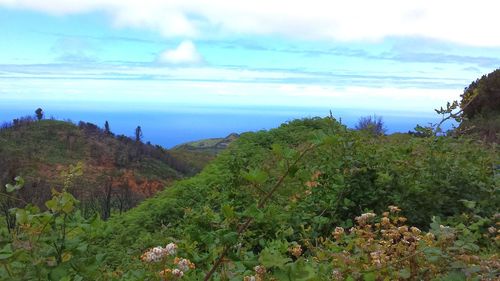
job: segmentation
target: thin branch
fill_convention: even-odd
[[[257,208],[262,209],[279,187],[281,186],[285,179],[290,173],[293,167],[298,164],[301,159],[310,151],[316,147],[315,145],[311,145],[301,152],[301,153],[293,163],[292,165],[288,165],[287,169],[285,172],[274,185],[272,189],[267,193],[265,197],[261,199],[257,205]],[[227,244],[215,263],[210,270],[205,276],[204,281],[210,280],[212,276],[223,261],[226,255],[228,254],[230,248]],[[246,231],[252,222],[254,218],[250,217],[245,221],[245,223],[240,226],[237,232],[238,239],[244,231]]]
[[[6,194],[2,192],[0,192],[0,196],[1,196],[14,200],[19,201],[26,204],[30,204],[29,203],[22,199]]]

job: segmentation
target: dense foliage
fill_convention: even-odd
[[[463,107],[464,113],[467,118],[471,119],[478,115],[500,114],[500,68],[472,82],[468,87],[466,87],[462,96],[461,106]]]
[[[98,219],[84,220],[74,206],[78,205],[66,190],[55,191],[44,212],[30,206],[12,211],[18,217],[14,233],[2,235],[0,260],[5,266],[0,269],[0,277],[21,280],[201,280],[213,269],[213,280],[438,280],[493,279],[498,277],[500,267],[497,255],[500,243],[498,214],[500,177],[498,169],[500,158],[496,145],[488,145],[463,137],[416,137],[409,135],[374,136],[350,130],[332,118],[294,120],[274,130],[243,134],[196,177],[180,181],[133,209],[104,223]],[[68,185],[76,177],[68,176]],[[77,168],[66,175],[77,174]]]
[[[460,128],[464,133],[476,135],[490,142],[495,142],[500,143],[500,68],[490,73],[483,76],[470,84],[464,91],[460,105],[466,118],[461,124]]]

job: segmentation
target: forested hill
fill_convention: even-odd
[[[212,158],[207,154],[188,151],[178,151],[173,154],[163,148],[138,141],[125,136],[116,136],[110,131],[89,123],[81,122],[77,125],[70,122],[54,120],[38,120],[27,116],[3,125],[0,131],[0,183],[2,187],[16,176],[22,176],[25,180],[25,186],[29,187],[22,190],[20,195],[23,201],[34,203],[40,206],[51,196],[51,188],[60,189],[64,183],[65,176],[71,169],[78,174],[69,190],[81,201],[82,211],[88,215],[97,212],[107,218],[112,208],[121,211],[132,207],[145,198],[151,196],[174,180],[195,174]]]

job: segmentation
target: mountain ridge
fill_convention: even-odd
[[[29,116],[17,119],[12,123],[5,123],[0,130],[0,182],[3,186],[17,176],[22,176],[33,189],[27,189],[21,193],[23,200],[43,207],[43,203],[50,197],[50,189],[54,187],[60,189],[63,184],[63,173],[78,165],[83,172],[72,191],[84,207],[88,206],[88,214],[96,212],[103,213],[103,207],[107,214],[115,207],[122,211],[134,206],[145,198],[150,197],[176,180],[191,176],[199,172],[212,158],[196,151],[180,150],[172,152],[161,147],[143,143],[122,135],[117,136],[91,123],[83,122],[76,124],[65,121],[46,119],[38,120]],[[111,197],[107,202],[102,198]],[[127,202],[119,202],[125,197]],[[87,186],[84,188],[75,186]]]

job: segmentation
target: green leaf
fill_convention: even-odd
[[[476,202],[475,201],[471,201],[463,199],[462,200],[458,200],[467,208],[470,209],[474,209],[476,205]]]
[[[226,244],[231,244],[229,245],[235,244],[238,240],[238,233],[234,232],[231,232],[224,234],[221,240]]]
[[[74,208],[74,204],[76,201],[76,200],[70,193],[66,192],[64,192],[61,197],[62,208],[61,208],[63,212],[68,213],[70,213]]]
[[[56,281],[60,281],[61,279],[65,280],[62,278],[68,277],[68,274],[66,266],[62,264],[53,269],[49,274],[50,280]]]
[[[29,218],[28,214],[29,214],[26,210],[22,209],[16,209],[15,215],[16,219],[16,223],[19,224],[25,224],[29,222]]]
[[[263,219],[264,215],[264,213],[258,207],[257,209],[257,205],[252,205],[246,210],[245,211],[245,215],[254,218],[255,220],[259,220]]]
[[[372,272],[368,272],[370,273],[365,273],[363,276],[363,280],[366,281],[376,281],[376,274]]]
[[[278,156],[282,157],[284,154],[283,147],[281,145],[277,144],[272,144],[271,147],[273,153],[277,156]]]
[[[46,207],[52,211],[53,212],[55,212],[59,211],[58,204],[55,198],[52,198],[52,199],[45,202]]]
[[[442,279],[442,281],[465,281],[466,279],[466,275],[465,277],[464,273],[456,271],[450,271],[447,276]]]
[[[11,244],[6,244],[0,251],[0,260],[4,260],[10,258],[13,254],[13,253],[12,249]]]
[[[334,145],[338,140],[338,136],[328,136],[322,139],[322,144],[327,145]]]
[[[314,267],[310,263],[306,263],[302,260],[298,260],[297,262],[287,265],[290,269],[290,276],[291,280],[303,281],[310,280],[318,280],[314,278],[317,276],[316,275],[316,271]]]
[[[6,189],[6,191],[10,193],[11,192],[21,189],[24,185],[25,182],[23,178],[19,176],[16,176],[14,179],[15,183],[14,185],[12,184],[7,184],[5,185]]]
[[[268,177],[268,174],[265,172],[259,169],[254,169],[247,172],[243,173],[243,178],[252,183],[258,184],[262,184],[267,181]]]
[[[5,187],[6,187],[6,191],[10,193],[11,192],[12,192],[16,190],[16,186],[15,186],[11,184],[6,184]]]
[[[231,219],[235,217],[235,215],[234,208],[231,206],[227,204],[223,204],[221,208],[221,211],[223,215],[226,219]]]
[[[286,263],[291,262],[291,259],[282,255],[282,254],[278,252],[274,249],[270,249],[266,248],[260,253],[258,261],[264,266],[268,268],[274,267],[283,268],[283,267]]]

